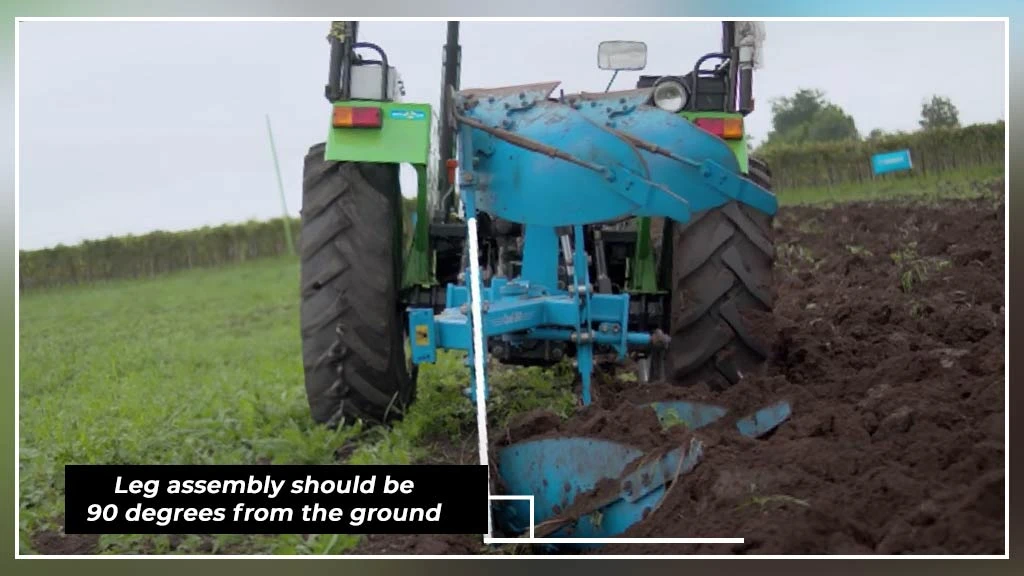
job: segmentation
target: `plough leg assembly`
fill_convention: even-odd
[[[459,192],[468,220],[480,211],[503,220],[522,224],[525,230],[521,275],[515,278],[492,277],[489,286],[480,285],[483,336],[510,348],[546,341],[571,343],[582,382],[582,404],[589,405],[595,346],[610,349],[622,360],[630,349],[664,347],[669,339],[659,330],[646,333],[629,331],[630,294],[598,293],[590,277],[584,234],[584,226],[641,216],[666,217],[683,224],[690,219],[691,206],[703,211],[736,199],[772,214],[778,205],[774,195],[741,176],[734,154],[719,140],[678,117],[642,104],[648,91],[571,96],[562,101],[549,98],[557,83],[460,92],[454,99],[453,113],[458,127]],[[408,310],[413,363],[434,362],[437,348],[472,352],[471,291],[468,285],[448,285],[445,310],[438,314],[426,307]],[[571,254],[560,248],[571,245]]]

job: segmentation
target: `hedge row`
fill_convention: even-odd
[[[159,231],[139,236],[112,237],[100,240],[87,241],[74,246],[63,246],[20,253],[20,289],[89,283],[101,280],[150,277],[175,271],[218,266],[288,253],[283,220],[279,218],[272,220],[204,228],[180,232]],[[299,221],[293,218],[290,223],[292,232],[298,242]]]
[[[20,255],[20,289],[80,284],[113,279],[150,277],[186,269],[219,266],[259,258],[286,255],[288,250],[281,218],[273,220],[205,228],[180,232],[156,232],[140,236],[115,237],[36,251],[22,251]],[[777,190],[804,187],[827,187],[873,180],[869,158],[876,153],[910,148],[914,166],[911,176],[1000,164],[1004,162],[1005,126],[999,123],[955,129],[893,135],[859,142],[827,143],[796,146],[775,146],[758,152],[772,166],[773,184]],[[407,199],[404,205],[406,231],[410,228],[413,203]],[[290,223],[295,245],[299,247],[300,222],[293,218]]]
[[[773,174],[773,185],[780,191],[787,189],[829,187],[867,182],[877,178],[872,174],[871,158],[874,154],[909,149],[913,165],[911,173],[891,177],[913,177],[954,170],[959,170],[1005,164],[1005,124],[1000,122],[993,124],[981,124],[955,129],[940,129],[908,133],[886,135],[879,138],[857,141],[819,143],[795,145],[774,145],[764,147],[756,152],[770,164]]]
[[[266,221],[254,221],[176,232],[159,231],[139,236],[125,236],[89,241],[73,246],[63,246],[20,253],[20,289],[26,289],[93,283],[99,281],[150,277],[188,269],[220,266],[261,258],[288,255],[288,250],[282,217]],[[407,233],[411,227],[411,214],[415,209],[415,201],[407,199],[403,204],[404,228]],[[289,223],[296,249],[300,246],[300,220],[292,218]]]

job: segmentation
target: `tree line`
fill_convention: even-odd
[[[878,153],[908,149],[914,166],[909,174],[885,175],[885,179],[925,176],[943,172],[1003,166],[1005,157],[1005,122],[962,126],[958,109],[947,96],[934,95],[922,102],[917,130],[888,132],[877,128],[862,136],[853,117],[840,107],[826,98],[824,92],[814,89],[800,89],[790,96],[771,101],[772,129],[753,151],[767,161],[772,168],[774,188],[781,195],[792,188],[823,188],[868,182],[878,178],[871,169],[871,157]]]
[[[774,99],[771,103],[772,129],[759,148],[766,149],[776,145],[858,141],[862,139],[854,118],[840,107],[827,99],[823,91],[816,89],[801,89],[791,96]],[[918,123],[922,131],[960,128],[959,110],[949,98],[941,95],[934,95],[922,103]],[[879,140],[890,134],[876,127],[866,136],[868,141]]]

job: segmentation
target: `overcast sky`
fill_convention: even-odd
[[[300,206],[302,161],[309,146],[325,137],[330,106],[323,97],[328,61],[327,22],[236,23],[26,22],[20,32],[20,248],[32,249],[115,235],[187,228],[280,216],[281,206],[264,117],[271,115],[290,214],[297,215]],[[754,82],[759,110],[747,120],[748,131],[760,139],[770,130],[770,100],[804,88],[818,88],[855,118],[860,131],[916,129],[922,100],[935,93],[951,97],[966,124],[1004,119],[1005,59],[1003,23],[768,22],[763,65]],[[714,22],[659,22],[499,23],[471,22],[462,24],[463,87],[484,87],[559,80],[566,91],[602,91],[610,76],[596,67],[596,44],[605,39],[643,40],[648,44],[648,74],[685,73],[699,56],[720,47],[720,25]],[[359,38],[382,45],[403,76],[408,101],[438,102],[444,22],[363,22]],[[622,73],[613,88],[631,88],[639,73]]]

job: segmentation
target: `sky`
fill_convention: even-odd
[[[288,214],[299,215],[303,159],[310,146],[324,139],[331,111],[323,93],[328,71],[328,22],[22,22],[19,47],[20,149],[20,249],[29,250],[119,235],[183,229],[281,216],[282,207],[266,125],[269,115],[282,173]],[[1005,119],[1005,42],[1002,22],[783,22],[767,21],[762,68],[755,74],[754,91],[758,109],[746,119],[747,132],[761,140],[771,128],[770,101],[804,88],[816,88],[854,117],[859,130],[916,130],[922,102],[934,94],[950,97],[965,124]],[[620,73],[612,90],[633,87],[639,74],[683,74],[691,69],[697,58],[720,47],[720,25],[715,22],[660,22],[465,22],[461,27],[463,89],[560,80],[566,92],[604,90],[611,73],[597,69],[596,49],[601,40],[643,40],[649,48],[646,71]],[[445,22],[361,22],[360,39],[382,45],[403,78],[409,102],[439,103]],[[416,192],[409,170],[402,175],[406,195]]]

